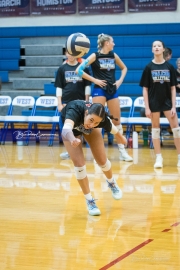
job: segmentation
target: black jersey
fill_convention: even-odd
[[[55,83],[55,87],[63,88],[62,89],[62,99],[63,103],[67,103],[73,100],[79,99],[81,100],[85,100],[85,87],[92,84],[91,83],[91,82],[82,78],[75,72],[80,63],[74,66],[72,66],[67,63],[66,63],[59,67],[56,77]],[[85,71],[85,72],[89,74],[89,71],[87,67]]]
[[[85,129],[83,125],[84,124],[84,120],[85,112],[91,104],[91,103],[80,100],[75,100],[70,102],[62,109],[61,114],[61,118],[63,125],[66,119],[68,119],[72,120],[74,123],[74,127],[73,132],[75,136],[77,136],[83,133],[86,134],[90,134],[92,130],[93,129]],[[94,128],[103,128],[108,132],[110,132],[112,127],[112,125],[111,121],[108,116],[106,116],[104,121],[102,122],[96,127]]]
[[[180,84],[180,74],[176,69],[176,72],[177,84]],[[176,87],[176,92],[179,93],[180,93],[180,88]]]
[[[94,78],[102,80],[106,80],[108,83],[113,84],[114,84],[116,80],[115,77],[115,70],[116,66],[114,53],[115,52],[111,51],[107,54],[103,54],[98,52],[94,53],[96,54],[96,59],[91,65],[92,70]],[[98,87],[100,86],[96,85],[94,86],[100,88]]]
[[[149,88],[148,89],[148,93],[149,105],[151,111],[154,112],[159,112],[164,111],[171,110],[172,106],[171,91],[171,86],[176,86],[177,84],[176,76],[174,67],[168,62],[164,62],[163,64],[156,64],[152,62],[150,62],[145,68],[142,75],[140,82],[140,86]]]

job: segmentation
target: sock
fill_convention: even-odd
[[[180,159],[180,154],[178,154],[178,159]]]
[[[156,154],[156,157],[162,157],[162,154]]]
[[[118,147],[119,151],[124,149],[125,148],[123,144],[118,144]]]
[[[111,178],[106,180],[110,183],[114,182],[114,177]]]
[[[84,195],[87,201],[88,200],[92,200],[93,199],[91,193],[86,194]]]

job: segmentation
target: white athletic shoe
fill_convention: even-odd
[[[162,156],[158,156],[157,158],[156,156],[156,161],[154,165],[154,168],[162,168],[163,166],[163,160]]]
[[[112,180],[114,181],[110,183],[110,182],[107,181],[109,180],[106,180],[108,184],[108,187],[111,189],[112,195],[114,199],[118,200],[122,198],[122,192],[115,180]]]
[[[70,157],[68,153],[69,152],[64,152],[60,154],[60,158],[63,159],[68,159]]]
[[[178,167],[180,167],[180,158],[178,158],[177,168]]]
[[[93,200],[86,200],[87,206],[88,211],[91,216],[99,216],[101,213],[98,207],[96,206],[95,199],[91,199]]]
[[[125,149],[121,149],[119,150],[120,154],[119,159],[125,161],[129,161],[127,162],[133,161],[133,158],[130,156],[128,154]]]

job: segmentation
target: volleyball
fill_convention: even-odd
[[[66,45],[67,52],[71,55],[78,58],[82,57],[88,53],[90,48],[90,40],[84,34],[80,33],[75,33],[73,34],[72,34],[67,38]]]

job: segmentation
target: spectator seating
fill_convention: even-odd
[[[8,115],[7,114],[4,118],[4,127],[2,132],[1,143],[1,144],[5,144],[7,134],[8,130],[8,127],[11,126],[12,141],[15,142],[16,142],[19,137],[21,140],[22,141],[24,137],[25,136],[19,136],[19,131],[20,133],[21,128],[16,131],[15,129],[14,131],[14,124],[17,123],[22,125],[27,124],[28,124],[28,117],[26,116],[21,115],[21,112],[23,108],[27,107],[32,109],[32,113],[33,115],[35,101],[34,97],[30,96],[18,96],[14,98],[10,107]],[[15,106],[17,108],[19,108],[19,114],[13,114],[14,109],[15,110]]]
[[[5,116],[9,114],[11,107],[12,100],[10,96],[0,96],[0,108],[1,112],[0,119],[0,124],[2,124],[3,125],[5,120]],[[0,133],[0,143],[1,145],[3,131],[1,128]]]
[[[37,136],[35,136],[36,140],[36,142],[39,142],[41,137],[41,139],[46,138],[44,137],[49,138],[49,145],[52,145],[52,139],[54,139],[54,136],[52,136],[52,133],[55,132],[55,126],[52,124],[56,124],[60,123],[58,117],[53,119],[53,115],[54,117],[58,116],[58,108],[57,109],[58,102],[57,98],[53,96],[41,96],[36,100],[33,115],[29,116],[28,119],[29,124],[28,129],[30,133],[37,134]],[[47,131],[44,128],[42,134],[41,132],[38,128],[38,124],[51,124],[51,129]],[[49,111],[49,115],[47,115],[47,110],[45,114],[46,115],[42,115],[42,109],[52,109],[50,110]],[[29,144],[30,136],[26,139],[26,144]],[[58,130],[59,142],[60,140],[60,134]],[[41,113],[37,112],[40,108]],[[34,130],[33,128],[34,125]]]

